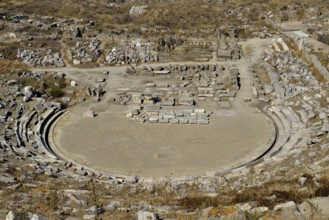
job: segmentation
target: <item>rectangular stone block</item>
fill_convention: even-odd
[[[157,122],[162,123],[169,123],[169,119],[166,119],[162,118],[164,119],[159,119],[159,121]]]
[[[179,119],[177,118],[173,118],[168,121],[172,124],[178,124],[179,123]]]
[[[188,124],[188,120],[189,122],[188,118],[180,118],[179,121],[180,124]]]

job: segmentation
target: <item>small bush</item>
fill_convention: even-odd
[[[56,86],[53,86],[49,87],[47,90],[46,88],[46,93],[50,96],[54,98],[62,97],[64,94],[64,92],[62,88]]]
[[[130,17],[129,12],[126,12],[124,13],[117,18],[117,22],[120,24],[126,24],[131,22],[132,20],[131,15]]]
[[[42,76],[42,78],[38,80],[32,77],[27,77],[19,78],[18,81],[19,85],[21,85],[21,87],[30,86],[34,87],[36,91],[42,95],[42,94],[46,94],[54,98],[62,97],[65,94],[64,89],[66,85],[65,79],[58,78],[54,78],[52,74],[47,74]]]
[[[194,209],[202,207],[211,207],[209,206],[217,207],[221,204],[218,198],[218,197],[200,196],[186,196],[178,201],[179,205],[183,207],[185,207],[189,209]]]

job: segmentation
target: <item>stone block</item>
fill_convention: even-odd
[[[169,119],[165,118],[161,119],[160,118],[158,122],[161,123],[169,123]]]
[[[180,118],[179,121],[180,124],[188,124],[188,120],[189,122],[188,118]]]
[[[84,112],[83,115],[84,118],[91,118],[95,117],[95,115],[94,111],[90,110],[88,110]]]
[[[172,124],[178,124],[179,123],[179,119],[177,118],[171,118],[173,119],[169,119],[169,122]]]

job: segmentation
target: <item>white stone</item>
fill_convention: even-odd
[[[135,17],[140,15],[144,13],[145,13],[147,6],[134,6],[129,10],[129,14],[131,17]]]
[[[206,111],[203,109],[194,109],[194,113],[204,113]],[[191,116],[192,116],[192,115],[191,114]]]
[[[81,61],[76,59],[74,59],[73,62],[74,65],[78,65],[81,64]]]
[[[269,210],[268,207],[257,207],[255,208],[254,208],[249,212],[254,213],[267,212]]]
[[[95,115],[94,111],[90,110],[88,110],[84,112],[83,115],[84,118],[91,118],[95,117]]]
[[[83,220],[95,220],[96,218],[96,216],[94,215],[84,215],[83,218]]]
[[[275,206],[273,210],[275,211],[279,211],[283,209],[292,207],[296,206],[295,202],[291,201],[290,202],[279,204]]]
[[[9,211],[9,213],[7,215],[5,220],[15,220],[15,213],[13,211]]]
[[[248,203],[245,204],[243,204],[240,208],[240,210],[245,211],[249,211],[254,207]]]
[[[298,182],[302,187],[304,184],[307,180],[307,178],[306,177],[302,177],[300,178],[299,178]]]
[[[156,220],[158,219],[156,215],[150,212],[144,211],[139,211],[138,214],[138,220]]]
[[[35,215],[34,213],[30,219],[31,220],[46,220],[44,217],[36,214]]]
[[[70,83],[71,86],[76,87],[77,86],[77,82],[73,80],[71,80]]]

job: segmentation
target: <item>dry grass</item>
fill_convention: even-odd
[[[36,80],[36,79],[32,77],[28,77],[18,78],[18,83],[19,83],[21,87],[29,86],[33,86],[39,94],[46,94],[51,97],[55,98],[62,97],[64,94],[64,89],[66,85],[65,79],[58,78],[54,78],[52,74],[44,74],[40,80]]]
[[[184,208],[193,210],[198,208],[202,209],[203,208],[214,206],[212,207],[217,207],[229,204],[230,200],[226,200],[219,197],[212,197],[200,195],[194,195],[192,196],[188,196],[184,197],[178,201],[179,206]]]
[[[147,25],[158,25],[173,28],[180,27],[184,29],[189,28],[201,28],[205,26],[211,25],[215,22],[220,20],[224,17],[221,13],[228,9],[240,7],[248,7],[251,9],[246,14],[250,22],[259,20],[258,15],[267,10],[278,11],[290,4],[307,4],[313,6],[328,6],[328,1],[324,0],[303,0],[302,3],[298,0],[289,0],[285,1],[277,0],[236,0],[226,1],[224,4],[220,3],[210,3],[198,0],[182,0],[175,2],[170,2],[148,3],[149,8],[147,13],[139,19],[132,19],[128,14],[130,8],[134,5],[143,5],[138,0],[137,2],[120,4],[118,8],[105,6],[106,1],[97,1],[87,0],[83,1],[75,0],[45,0],[41,1],[27,0],[3,0],[0,4],[14,12],[19,11],[23,13],[32,14],[36,12],[41,15],[49,15],[61,17],[66,17],[73,14],[79,18],[86,18],[101,22],[103,21],[108,23],[101,23],[106,27],[115,23],[127,25],[127,23],[131,23]],[[302,10],[297,12],[299,17],[304,17]]]
[[[139,17],[134,20],[135,23],[141,25],[174,29],[188,29],[203,28],[212,27],[215,25],[217,25],[220,18],[220,11],[223,6],[218,4],[200,3],[200,1],[190,0],[188,1],[184,0],[179,2],[171,3],[156,3],[150,4],[148,10],[144,15]]]
[[[17,50],[22,47],[21,46],[19,40],[15,39],[11,39],[4,42],[0,42],[0,50],[3,55],[4,55],[5,59],[12,60],[17,60],[16,54],[17,56]]]
[[[53,212],[68,200],[62,191],[66,189],[86,190],[90,191],[82,196],[87,203],[85,206],[70,204],[77,209],[84,209],[92,206],[101,207],[107,204],[111,201],[120,201],[120,207],[128,207],[132,204],[137,204],[142,201],[157,207],[164,205],[168,205],[175,208],[168,213],[160,216],[175,219],[196,219],[205,208],[212,207],[209,211],[210,215],[215,215],[220,214],[225,215],[233,213],[237,210],[236,204],[253,201],[259,206],[266,206],[271,209],[277,204],[289,201],[293,201],[299,204],[308,198],[329,196],[329,171],[321,173],[323,177],[317,180],[321,187],[316,186],[313,180],[314,176],[306,174],[301,176],[308,178],[303,186],[299,186],[297,177],[290,180],[282,180],[266,183],[261,186],[247,188],[239,192],[233,191],[220,192],[216,197],[205,196],[202,192],[191,186],[187,191],[189,195],[179,199],[175,193],[166,190],[166,186],[156,187],[151,191],[145,191],[141,188],[135,187],[124,186],[120,189],[114,188],[109,188],[105,185],[94,181],[89,182],[65,181],[58,179],[38,177],[37,178],[44,181],[27,180],[23,179],[19,186],[13,190],[5,190],[1,195],[5,201],[19,201],[21,195],[26,194],[31,197],[34,205],[33,207],[28,206],[24,207],[21,203],[14,204],[13,209],[22,209],[22,211],[29,211],[41,214],[48,217],[54,217]],[[135,219],[137,210],[118,210],[105,213],[97,217],[104,219]],[[25,185],[32,182],[35,186]],[[80,212],[75,216],[82,216]]]
[[[204,208],[212,206],[221,208],[220,207],[232,205],[239,203],[254,201],[258,203],[259,206],[264,206],[272,208],[277,204],[292,201],[296,203],[302,203],[306,199],[316,197],[325,197],[329,196],[329,184],[328,171],[316,182],[320,183],[320,187],[316,186],[313,180],[313,176],[306,174],[302,175],[308,179],[303,186],[298,185],[298,179],[286,180],[281,180],[265,183],[258,187],[253,187],[247,188],[240,192],[232,191],[222,194],[217,197],[213,197],[198,195],[193,195],[187,196],[179,200],[178,203],[182,208],[193,210],[199,208]]]
[[[101,219],[116,220],[121,220],[136,219],[137,217],[138,216],[134,213],[132,212],[128,212],[123,211],[119,212],[107,213],[101,217],[104,217]]]
[[[29,67],[25,64],[19,61],[14,61],[6,59],[0,59],[0,66],[1,66],[0,70],[0,74],[15,73],[17,72],[28,71]]]
[[[267,85],[271,84],[271,80],[267,73],[266,69],[265,68],[265,67],[257,65],[254,65],[253,67],[258,76],[259,80],[260,81],[262,85]]]
[[[149,27],[168,28],[172,30],[185,29],[192,30],[206,28],[217,28],[219,24],[224,22],[229,25],[234,25],[240,22],[237,15],[233,15],[225,17],[224,14],[227,10],[240,7],[248,7],[248,10],[243,10],[244,17],[249,22],[261,22],[260,15],[269,10],[274,11],[279,11],[286,6],[293,3],[301,3],[296,0],[281,1],[277,0],[263,1],[245,0],[247,1],[235,0],[224,3],[212,3],[196,0],[183,0],[175,2],[168,2],[148,3],[148,8],[146,13],[136,18],[131,18],[129,15],[130,8],[135,5],[142,5],[142,3],[136,2],[121,4],[117,7],[107,7],[99,2],[87,0],[82,2],[77,0],[70,0],[66,1],[60,0],[46,0],[42,1],[22,0],[10,1],[8,0],[4,3],[10,11],[31,14],[37,13],[41,15],[51,15],[55,17],[60,17],[65,18],[69,15],[73,15],[78,18],[82,18],[94,20],[97,28],[106,29],[113,27],[122,27],[131,29],[142,26]],[[321,0],[309,1],[311,0],[304,0],[304,3],[315,6],[328,5],[328,2]],[[305,12],[301,9],[297,14],[301,18],[305,16]]]
[[[328,60],[329,55],[329,51],[327,50],[320,50],[316,51],[312,49],[312,54],[315,54],[316,55],[318,59],[324,67],[328,67],[329,65],[329,58]]]

